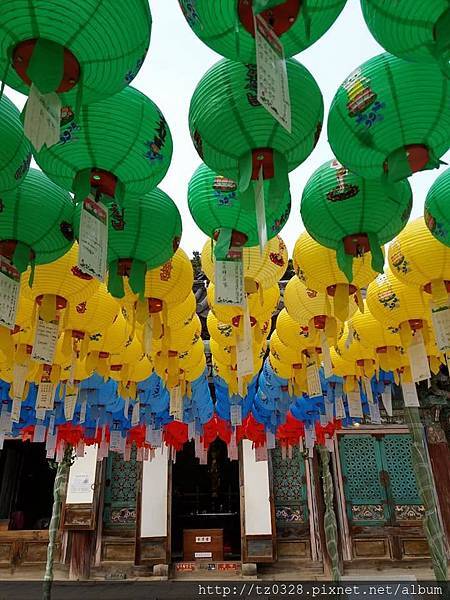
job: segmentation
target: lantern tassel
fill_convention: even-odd
[[[214,256],[216,261],[221,261],[226,260],[230,248],[232,236],[232,229],[223,227],[219,229],[219,234],[216,243],[214,247]]]
[[[43,294],[42,301],[39,310],[39,315],[44,321],[48,322],[52,322],[56,320],[57,313],[56,300],[56,296],[49,294]]]
[[[353,279],[353,257],[346,253],[343,240],[340,240],[339,244],[336,251],[336,257],[339,268],[344,274],[350,283]]]
[[[349,305],[349,298],[348,294],[349,290],[349,286],[346,284],[339,284],[339,282],[336,286],[334,300],[334,312],[336,317],[341,321],[346,321],[348,317]]]
[[[253,152],[249,151],[242,156],[239,160],[238,167],[239,171],[238,192],[243,193],[249,188],[252,176],[253,168],[253,158],[252,153]]]
[[[113,261],[109,264],[108,275],[108,291],[113,297],[118,298],[123,298],[125,295],[124,283],[123,278],[118,272],[119,261]],[[130,283],[131,286],[131,280]]]
[[[64,74],[64,49],[61,45],[44,38],[38,38],[35,45],[27,70],[27,75],[33,83],[39,90],[41,94],[48,94],[56,91],[60,84]]]
[[[375,233],[367,233],[372,258],[371,263],[372,269],[376,272],[383,273],[384,267],[384,256],[379,242],[378,237]]]
[[[138,295],[140,300],[144,300],[145,286],[145,279],[147,268],[145,262],[134,259],[132,262],[131,270],[129,280],[129,284],[133,292]]]
[[[32,253],[30,247],[22,242],[17,241],[14,251],[12,259],[12,263],[20,273],[25,272],[28,266],[30,257]]]
[[[448,305],[449,298],[446,285],[444,280],[440,279],[431,281],[431,293],[433,301],[437,306],[442,307]]]

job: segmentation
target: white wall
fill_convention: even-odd
[[[256,462],[252,442],[248,440],[243,440],[242,447],[244,478],[245,520],[245,535],[255,535],[272,534],[272,525],[271,516],[268,462],[264,461]]]
[[[86,446],[84,452],[84,457],[76,457],[74,463],[70,468],[66,500],[66,504],[87,503],[92,503],[94,495],[93,485],[95,482],[95,478],[97,463],[97,453],[98,449],[96,445],[93,446]]]
[[[141,537],[163,537],[167,535],[168,468],[168,451],[165,446],[161,454],[161,449],[157,449],[153,460],[143,462],[142,495],[141,526]]]

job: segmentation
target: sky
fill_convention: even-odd
[[[185,20],[177,0],[150,0],[153,23],[150,49],[145,62],[133,84],[157,104],[167,119],[173,137],[174,151],[171,167],[159,187],[169,194],[179,208],[183,223],[183,233],[181,245],[185,251],[201,250],[206,237],[196,226],[189,212],[187,202],[187,185],[200,160],[192,144],[188,127],[188,115],[190,100],[197,84],[207,70],[221,57],[200,41],[192,31]],[[321,39],[296,57],[310,70],[318,83],[323,94],[325,106],[325,125],[329,106],[338,87],[353,70],[368,59],[383,51],[371,35],[364,22],[358,0],[348,0],[344,9],[334,24]],[[281,234],[291,254],[297,237],[304,229],[300,215],[300,202],[303,188],[314,170],[332,157],[324,126],[320,140],[314,151],[303,164],[290,174],[292,205],[290,219]],[[414,195],[412,218],[423,215],[423,206],[428,189],[443,169],[415,174],[410,180]],[[19,108],[23,107],[26,97],[9,89],[7,94]],[[450,152],[442,159],[450,163]]]

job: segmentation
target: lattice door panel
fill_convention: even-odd
[[[281,449],[277,448],[271,451],[273,490],[276,516],[277,534],[278,538],[295,538],[307,527],[308,521],[307,494],[305,474],[305,462],[302,454],[298,448],[293,448],[292,458],[283,459]]]
[[[380,449],[376,438],[368,434],[346,435],[340,436],[339,447],[343,475],[348,517],[351,523],[363,525],[368,524],[383,524],[389,517],[386,492],[382,484],[381,473],[383,469]]]
[[[135,527],[136,521],[136,508],[138,485],[140,479],[141,469],[141,463],[137,462],[135,446],[133,448],[130,460],[125,462],[118,453],[112,452],[107,460],[107,467],[105,491],[104,514],[104,523],[106,528],[116,528],[125,529]]]

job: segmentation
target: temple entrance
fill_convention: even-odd
[[[46,456],[45,444],[18,441],[5,441],[4,446],[0,454],[0,521],[2,529],[19,530],[37,530],[48,529],[52,511],[53,497],[53,485],[56,473]]]
[[[226,443],[216,439],[208,449],[207,464],[201,464],[195,456],[194,442],[186,443],[182,451],[177,453],[176,461],[172,468],[171,542],[172,546],[172,561],[205,559],[210,561],[219,560],[241,560],[241,535],[239,481],[239,462],[228,460]]]

